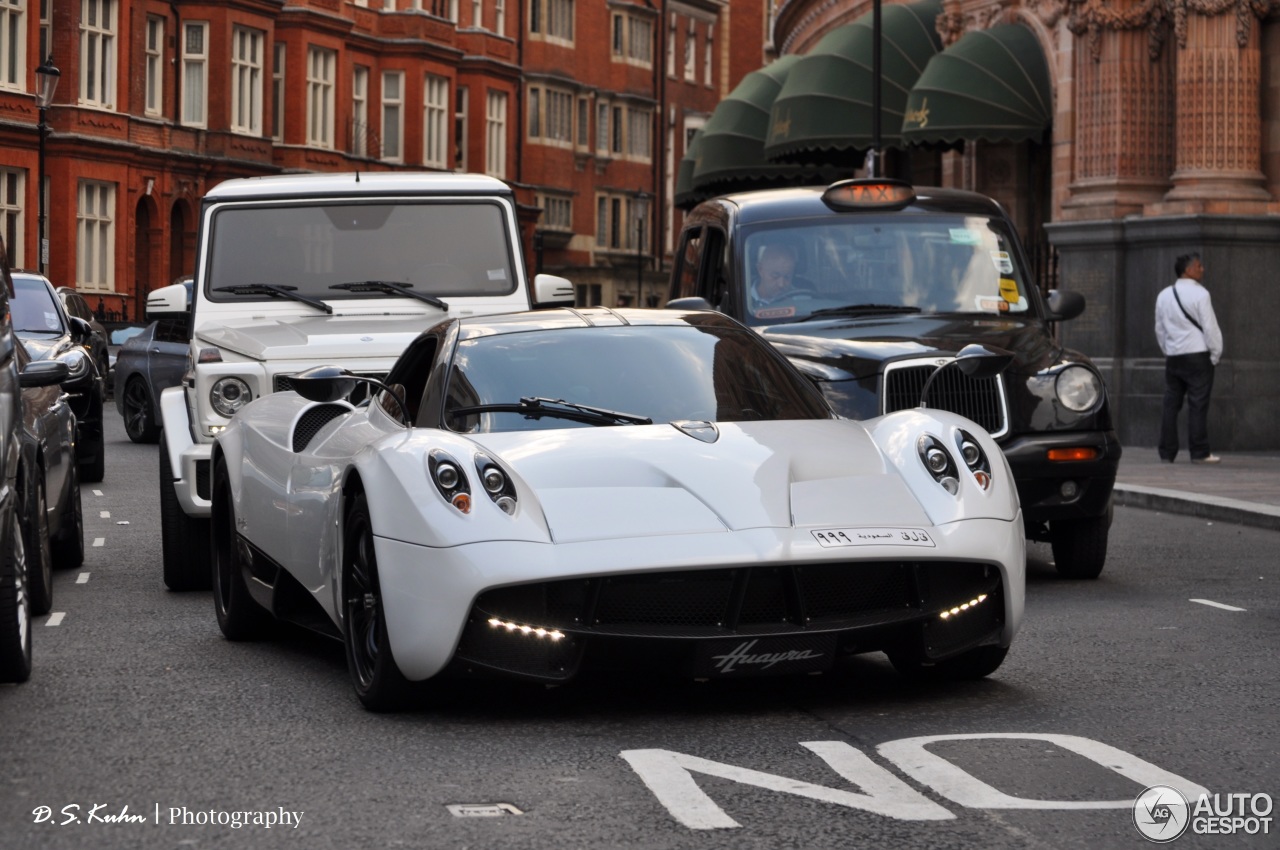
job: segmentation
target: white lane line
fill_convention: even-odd
[[[78,584],[84,584],[88,582],[90,576],[90,572],[81,572],[78,576],[76,582]]]
[[[1229,611],[1238,612],[1246,611],[1247,609],[1237,607],[1209,600],[1205,599],[1190,599],[1189,601]]]
[[[110,511],[101,511],[100,513],[100,517],[103,518],[110,518],[111,515]]]
[[[46,622],[45,626],[59,626],[65,616],[65,612],[55,612],[50,614]]]
[[[102,496],[104,495],[102,490],[97,489],[95,489],[92,491],[95,496]]]
[[[102,547],[106,539],[102,537],[95,537],[91,546],[96,547]]]

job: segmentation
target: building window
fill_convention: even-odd
[[[425,79],[424,90],[423,161],[424,165],[442,169],[447,167],[448,137],[449,82],[447,78],[428,74]]]
[[[113,218],[115,198],[115,188],[113,184],[82,180],[78,187],[77,212],[77,288],[107,291],[114,290],[114,227]]]
[[[624,151],[624,138],[625,128],[623,120],[624,110],[622,106],[612,106],[610,112],[611,137],[610,142],[610,152],[615,155],[621,155]]]
[[[574,22],[575,4],[574,0],[529,0],[530,33],[541,36],[548,40],[559,41],[571,46],[574,39]]]
[[[336,51],[315,47],[308,47],[307,75],[308,145],[332,149],[334,137],[334,112]]]
[[[669,15],[669,24],[667,32],[666,53],[666,73],[668,77],[674,78],[676,75],[676,46],[678,30],[678,17],[674,14]]]
[[[652,111],[634,108],[627,108],[627,129],[626,150],[627,158],[647,161],[651,158],[651,141]]]
[[[25,0],[0,0],[0,88],[19,91],[24,91],[27,66],[25,51],[27,42],[25,18]]]
[[[144,111],[146,115],[155,116],[162,114],[163,108],[163,74],[164,66],[163,59],[165,19],[154,16],[147,16],[146,23],[144,54],[144,75],[145,97]]]
[[[684,48],[684,78],[688,81],[696,81],[696,23],[692,18],[689,22]]]
[[[609,143],[610,135],[609,131],[611,110],[608,102],[598,102],[596,112],[596,146],[598,155],[607,156],[609,152]]]
[[[262,92],[263,84],[262,73],[264,33],[246,28],[235,27],[232,34],[231,101],[232,116],[231,125],[232,132],[253,135],[262,135]]]
[[[382,73],[382,144],[381,159],[398,162],[403,159],[403,72],[396,71]]]
[[[465,87],[459,87],[456,92],[456,109],[454,119],[454,143],[455,147],[454,156],[454,167],[456,171],[467,172],[468,118],[468,103],[469,89]]]
[[[572,231],[572,199],[553,195],[537,194],[537,203],[543,210],[541,225],[543,229],[563,232]]]
[[[355,156],[368,157],[368,135],[369,131],[368,114],[368,93],[369,71],[367,67],[356,65],[353,71],[352,100],[351,153]]]
[[[714,23],[708,25],[704,46],[704,84],[708,87],[713,86],[713,65],[714,43]]]
[[[586,96],[577,98],[577,129],[575,145],[579,150],[585,150],[589,148],[590,142],[589,122],[590,108],[589,100]]]
[[[286,45],[278,42],[274,45],[273,58],[273,76],[272,80],[273,92],[273,118],[272,139],[278,142],[283,141],[284,131],[284,110]]]
[[[596,238],[596,247],[615,250],[633,250],[637,247],[638,227],[634,214],[634,198],[629,194],[606,193],[597,195]]]
[[[535,85],[529,88],[529,139],[555,146],[568,147],[573,143],[574,95],[570,92],[560,89]]]
[[[207,49],[208,24],[204,22],[189,22],[183,25],[184,34],[181,60],[182,82],[182,123],[189,126],[205,127],[207,122],[207,68],[208,64]]]
[[[9,251],[9,260],[14,268],[24,268],[24,244],[25,236],[23,212],[25,206],[23,194],[25,190],[24,172],[14,169],[0,168],[0,232]]]
[[[115,29],[116,7],[114,0],[81,0],[80,40],[80,100],[83,105],[114,109],[115,82]]]
[[[507,133],[507,93],[498,91],[488,91],[486,101],[486,156],[485,173],[498,178],[506,178]]]
[[[529,138],[536,139],[541,137],[541,123],[542,117],[541,98],[542,88],[534,86],[529,88],[528,113],[529,124],[528,133]]]
[[[39,25],[40,29],[39,38],[39,56],[42,60],[50,55],[51,46],[51,0],[40,0],[39,13],[40,17]]]
[[[652,67],[652,57],[653,26],[651,20],[623,12],[617,12],[612,15],[613,30],[612,43],[612,57],[614,61],[620,61],[643,67]]]
[[[505,34],[505,0],[495,0],[495,25],[494,30],[497,34],[501,35]]]
[[[472,0],[471,4],[472,8],[472,28],[484,29],[483,18],[483,0]]]

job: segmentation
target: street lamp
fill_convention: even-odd
[[[45,274],[48,255],[48,241],[46,237],[45,170],[45,141],[50,129],[46,122],[46,112],[51,103],[60,78],[60,71],[53,63],[52,54],[35,71],[37,86],[36,101],[39,112],[39,122],[38,126],[39,140],[38,167],[38,265],[41,275]]]
[[[637,227],[637,288],[636,307],[642,307],[643,273],[644,260],[643,256],[644,242],[644,226],[648,211],[649,204],[652,196],[642,189],[638,189],[634,198],[633,210],[635,215]]]

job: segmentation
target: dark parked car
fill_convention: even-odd
[[[75,288],[65,287],[58,287],[56,291],[68,315],[85,321],[91,327],[91,336],[86,346],[89,350],[100,375],[105,378],[108,374],[109,368],[108,347],[109,341],[108,332],[91,309],[83,296]]]
[[[52,573],[54,568],[72,569],[83,563],[83,524],[75,449],[75,420],[58,384],[67,378],[67,365],[59,360],[32,361],[20,339],[15,344],[23,402],[23,433],[18,491],[22,501],[22,524],[29,579],[28,590],[32,615],[46,614],[52,606]]]
[[[1051,542],[1058,572],[1067,577],[1094,578],[1104,566],[1111,515],[1111,498],[1120,452],[1102,379],[1086,355],[1062,348],[1051,333],[1051,323],[1075,318],[1085,307],[1080,294],[1052,292],[1046,300],[1034,285],[1014,227],[998,203],[975,193],[913,186],[890,180],[848,180],[825,187],[769,190],[728,195],[701,203],[685,217],[669,292],[675,308],[712,307],[750,324],[814,381],[837,413],[860,420],[920,404],[925,379],[969,343],[986,343],[1014,352],[1015,363],[1001,376],[976,381],[955,368],[941,371],[929,392],[928,405],[957,412],[979,423],[998,440],[1015,476],[1028,538]]]
[[[132,441],[140,443],[153,443],[158,440],[161,428],[161,419],[159,407],[160,394],[165,388],[179,385],[186,366],[190,333],[189,313],[162,314],[140,333],[125,341],[116,355],[114,367],[119,389],[115,393],[116,406],[123,418],[126,432]],[[184,278],[181,282],[186,284],[190,296],[190,278]]]
[[[15,339],[9,319],[13,286],[8,255],[0,233],[0,484],[4,485],[0,493],[0,682],[22,682],[29,678],[32,664],[30,602],[27,590],[27,569],[23,536],[20,525],[17,452],[13,448],[21,439],[22,427],[20,413],[22,407]]]
[[[14,331],[24,342],[33,360],[58,359],[67,365],[69,376],[63,385],[77,422],[76,452],[79,465],[79,477],[82,482],[95,483],[102,480],[105,472],[103,429],[104,381],[86,347],[90,344],[92,330],[84,320],[67,315],[52,285],[46,277],[35,273],[14,271],[12,275],[15,292],[11,307]]]

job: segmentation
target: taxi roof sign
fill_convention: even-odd
[[[837,182],[830,185],[823,193],[822,199],[831,209],[842,210],[871,209],[890,209],[903,207],[914,201],[916,196],[912,185],[903,181],[880,178],[856,178]]]

